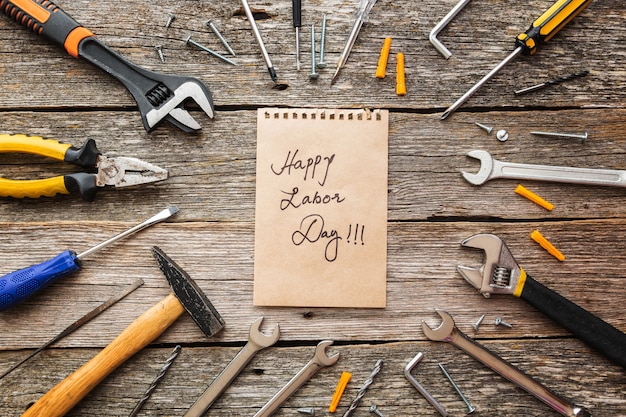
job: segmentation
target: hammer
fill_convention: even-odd
[[[155,246],[152,251],[172,290],[170,294],[139,317],[98,354],[50,390],[26,411],[21,417],[36,416],[61,417],[69,411],[106,377],[127,360],[157,338],[187,310],[193,319],[208,337],[217,333],[223,328],[224,322],[209,300],[189,275],[157,247]]]

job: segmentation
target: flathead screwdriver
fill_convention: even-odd
[[[568,23],[591,3],[593,0],[558,0],[537,19],[533,22],[527,31],[518,35],[515,41],[516,46],[515,50],[471,88],[441,115],[441,119],[445,119],[463,104],[479,89],[485,84],[506,65],[520,54],[529,55],[533,55],[539,45],[548,41],[555,35]]]
[[[177,207],[173,206],[158,213],[154,216],[98,245],[78,254],[71,250],[64,251],[55,257],[36,265],[12,272],[0,278],[0,311],[6,310],[21,303],[37,292],[60,278],[80,269],[80,261],[84,258],[123,238],[135,233],[157,223],[165,220],[179,211]]]

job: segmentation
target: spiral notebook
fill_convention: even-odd
[[[388,110],[296,109],[264,108],[257,111],[257,152],[254,275],[254,306],[345,307],[382,308],[386,305],[388,130]]]

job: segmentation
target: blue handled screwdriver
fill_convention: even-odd
[[[139,224],[113,237],[106,241],[79,254],[71,250],[65,250],[55,257],[38,264],[10,273],[0,278],[0,311],[6,310],[21,303],[42,289],[51,284],[60,278],[80,269],[80,261],[85,258],[121,239],[166,219],[178,212],[177,206],[172,206]]]

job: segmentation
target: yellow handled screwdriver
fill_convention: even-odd
[[[548,41],[555,35],[568,23],[591,3],[593,0],[558,0],[553,5],[531,24],[530,28],[525,32],[518,35],[515,42],[516,48],[512,53],[486,75],[453,104],[441,115],[441,119],[445,119],[453,112],[469,99],[474,93],[491,79],[497,72],[520,54],[529,55],[533,55],[536,51],[537,46]]]

